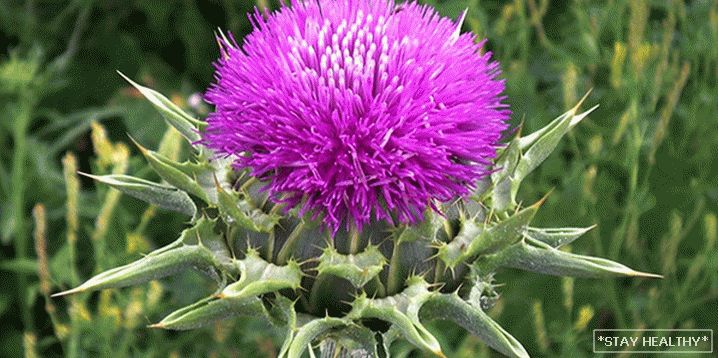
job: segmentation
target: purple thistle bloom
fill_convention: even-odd
[[[235,168],[251,168],[252,175],[268,182],[267,188],[274,201],[286,203],[288,208],[300,207],[300,215],[308,211],[317,216],[323,215],[325,223],[336,231],[341,224],[354,225],[360,229],[372,219],[415,223],[435,200],[446,201],[469,194],[477,181],[487,174],[510,112],[503,102],[504,81],[496,79],[501,72],[472,34],[459,34],[461,24],[439,16],[433,8],[413,3],[398,5],[392,0],[294,0],[273,14],[254,13],[250,18],[255,28],[240,47],[234,40],[220,39],[223,55],[216,64],[216,83],[207,91],[206,100],[217,108],[209,117],[203,142],[218,153],[236,156]]]

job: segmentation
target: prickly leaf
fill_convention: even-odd
[[[161,208],[182,213],[193,217],[197,211],[197,207],[186,192],[180,190],[174,187],[159,184],[135,177],[124,175],[108,175],[98,176],[87,174],[84,175],[105,184],[109,185],[123,193],[157,206]]]

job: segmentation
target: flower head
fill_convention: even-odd
[[[218,153],[236,157],[235,168],[250,168],[253,175],[268,182],[267,188],[274,200],[324,218],[326,223],[335,230],[343,223],[360,227],[373,219],[407,222],[419,220],[429,205],[469,194],[476,181],[486,175],[510,111],[502,101],[503,81],[497,79],[500,69],[471,34],[459,34],[460,25],[440,16],[430,7],[411,3],[398,5],[392,0],[295,0],[273,14],[254,13],[250,18],[255,28],[240,47],[234,40],[221,39],[222,56],[216,65],[216,83],[207,91],[206,100],[216,107],[209,117],[204,142]]]

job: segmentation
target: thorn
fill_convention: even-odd
[[[80,171],[77,171],[76,173],[83,176],[96,180],[98,180],[99,176],[98,176],[91,174]]]
[[[215,185],[217,192],[221,192],[223,191],[216,175],[217,174],[213,172],[212,174]]]
[[[354,300],[355,300],[363,294],[363,292],[355,292],[357,291],[349,293],[349,296]],[[349,302],[344,302],[342,303],[347,303]],[[340,299],[340,302],[343,302],[341,300]]]
[[[531,207],[535,207],[536,209],[540,208],[552,193],[554,191],[555,187],[553,188],[551,188],[541,199],[531,206]]]
[[[150,153],[150,151],[146,148],[140,144],[128,133],[127,135],[128,137],[138,149],[141,152],[143,156],[148,156]]]
[[[594,88],[590,88],[587,92],[579,101],[570,111],[571,112],[576,113],[582,104],[588,97],[592,91],[593,89]]]
[[[115,71],[122,77],[122,78],[128,82],[133,86],[139,89],[139,84],[138,84],[132,80],[127,76],[125,74],[118,70]]]
[[[443,268],[442,275],[446,274],[449,269],[450,269],[450,265],[449,263],[445,263],[445,266]]]
[[[333,249],[333,240],[331,240],[331,238],[327,236],[324,236],[323,239],[325,243],[325,247],[319,247],[318,245],[312,244],[312,245],[317,247],[318,248],[323,251],[325,248],[329,248]]]
[[[423,261],[424,263],[427,262],[432,261],[437,258],[439,257],[439,253],[438,252],[435,254],[430,256]]]
[[[569,124],[569,128],[573,128],[575,126],[585,118],[597,108],[600,106],[596,105],[579,114],[575,115],[574,115]]]
[[[80,287],[82,287],[83,286],[79,286],[79,287],[64,291],[56,293],[51,295],[51,297],[56,298],[54,297],[59,297],[68,295],[78,293],[85,291],[85,289]]]
[[[424,278],[425,278],[428,273],[433,269],[431,268],[427,268],[418,275],[420,277],[426,281]]]
[[[148,325],[147,328],[164,329],[166,327],[162,322],[158,322],[158,323]]]
[[[309,263],[314,262],[318,262],[319,260],[319,258],[313,257],[311,258],[310,258],[300,262],[298,260],[297,263],[300,266],[302,266]]]
[[[381,246],[382,245],[393,236],[390,234],[389,234],[378,242],[377,247]]]
[[[304,277],[312,278],[312,279],[316,280],[318,277],[318,273],[317,275],[313,275],[309,273],[303,273]]]
[[[494,217],[496,215],[494,206],[492,207],[488,214],[487,214],[485,219],[484,222],[485,225],[489,223],[493,216]]]
[[[521,138],[521,136],[525,123],[525,112],[522,116],[521,120],[518,125],[515,129],[515,138]]]
[[[648,278],[654,278],[661,279],[666,278],[662,275],[637,271],[632,271],[627,274],[630,276]]]

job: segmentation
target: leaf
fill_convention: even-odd
[[[482,340],[488,345],[499,352],[510,357],[529,357],[528,353],[518,341],[480,309],[471,305],[463,300],[456,294],[434,294],[426,301],[421,310],[421,316],[422,320],[431,320],[435,319],[446,320],[451,320]]]
[[[176,162],[154,151],[149,150],[140,145],[139,143],[135,142],[136,145],[148,162],[154,171],[163,179],[173,186],[195,196],[208,203],[213,203],[217,200],[213,200],[197,181],[197,176],[192,173],[189,165]]]
[[[286,330],[285,338],[279,353],[277,357],[281,358],[286,357],[294,337],[294,332],[297,325],[297,315],[294,306],[294,302],[283,296],[277,295],[269,313],[270,319],[273,319],[273,324],[280,326],[284,326]]]
[[[459,232],[449,243],[441,243],[437,252],[437,257],[442,261],[450,268],[456,267],[459,264],[467,259],[471,255],[466,251],[475,241],[477,242],[481,240],[481,235],[484,229],[483,225],[477,223],[473,220],[464,221]]]
[[[401,332],[392,325],[386,332],[381,335],[382,341],[382,348],[384,353],[386,357],[391,357],[391,352],[390,348],[393,343],[401,338]]]
[[[82,292],[111,288],[124,287],[138,284],[165,277],[176,273],[188,268],[197,266],[204,267],[219,266],[208,249],[198,246],[182,246],[155,255],[151,254],[141,259],[129,264],[106,271],[93,277],[76,288],[55,294],[53,296],[60,296]]]
[[[198,130],[198,127],[202,124],[184,111],[160,93],[152,89],[140,85],[130,79],[122,73],[118,71],[121,76],[139,91],[142,95],[146,97],[160,113],[168,124],[175,128],[191,143],[201,140]]]
[[[555,128],[560,124],[566,121],[566,120],[571,114],[573,110],[569,110],[553,120],[548,124],[540,129],[528,135],[518,138],[518,142],[520,150],[525,150],[537,142],[537,140],[546,134],[546,133]]]
[[[491,179],[494,185],[492,192],[492,208],[497,211],[501,212],[515,206],[515,197],[511,195],[511,191],[513,175],[520,156],[519,142],[518,138],[514,138],[498,157],[494,167],[499,169],[491,175]]]
[[[229,297],[217,298],[211,297],[173,312],[158,323],[149,327],[176,330],[189,330],[204,326],[220,320],[238,316],[248,316],[253,317],[262,316],[266,316],[266,311],[260,299],[256,297],[242,298],[233,298]]]
[[[220,234],[215,233],[214,229],[217,223],[217,219],[209,219],[203,216],[195,222],[194,226],[184,230],[181,234],[179,240],[186,245],[200,245],[207,248],[214,256],[226,271],[232,274],[237,274],[237,269],[233,261],[234,256],[224,240],[224,237]]]
[[[490,253],[504,248],[519,241],[541,206],[545,200],[545,197],[534,204],[520,211],[507,219],[501,221],[485,230],[478,241],[474,241],[468,250],[472,255]]]
[[[37,261],[31,259],[23,258],[16,258],[12,259],[6,260],[0,263],[0,270],[8,271],[12,272],[16,274],[31,275],[37,275],[37,270],[38,266]]]
[[[544,161],[554,150],[563,136],[573,127],[595,110],[599,106],[595,106],[580,114],[575,114],[581,102],[579,104],[549,124],[546,128],[539,131],[541,134],[534,139],[534,135],[528,136],[532,141],[523,141],[528,148],[521,157],[517,165],[513,178],[513,191],[516,192],[521,181]]]
[[[621,264],[606,259],[575,254],[558,250],[539,242],[535,244],[530,243],[528,239],[519,243],[496,254],[485,258],[486,262],[476,261],[480,266],[480,271],[493,267],[507,267],[556,276],[566,276],[590,278],[605,278],[626,276],[639,277],[662,278],[661,275],[639,272]]]
[[[590,89],[579,102],[570,110],[561,115],[542,128],[526,136],[519,138],[520,149],[524,150],[535,143],[535,142],[549,131],[553,129],[560,123],[564,121],[569,117],[575,114],[575,113],[592,91]],[[579,116],[578,116],[569,121],[569,130],[576,126],[584,118]],[[586,112],[594,110],[592,109]]]
[[[220,281],[217,270],[232,274],[232,266],[227,263],[230,254],[218,235],[214,234],[212,229],[216,221],[201,218],[194,226],[183,231],[179,239],[172,243],[154,251],[137,261],[98,274],[76,288],[52,295],[59,296],[81,292],[135,285],[168,276],[189,268],[198,269]]]
[[[267,233],[271,232],[273,228],[278,222],[279,218],[274,215],[267,214],[255,207],[248,201],[237,196],[234,192],[230,193],[226,191],[217,183],[216,185],[217,203],[218,207],[227,215],[231,222],[235,223],[241,227],[256,232]]]
[[[276,301],[284,307],[278,312],[274,310],[274,316],[269,316],[259,296],[267,293],[274,292],[284,289],[296,289],[300,286],[302,273],[297,263],[291,262],[285,266],[277,266],[267,262],[260,257],[256,251],[250,250],[244,260],[233,260],[233,264],[239,267],[240,279],[224,288],[219,294],[174,312],[152,327],[178,330],[193,329],[230,316],[249,315],[249,316],[264,315],[267,319],[278,316],[286,320],[287,325],[293,326],[297,316],[293,313],[292,303],[282,297]]]
[[[351,324],[344,327],[336,328],[323,335],[319,339],[323,342],[329,340],[334,341],[334,345],[335,351],[342,348],[346,351],[351,352],[352,357],[359,355],[365,357],[378,357],[377,344],[374,332],[367,328],[358,324]]]
[[[440,357],[444,357],[439,343],[436,339],[419,320],[418,314],[421,307],[433,294],[428,289],[428,285],[421,277],[415,276],[408,279],[408,287],[399,294],[378,299],[369,299],[365,294],[358,297],[352,303],[352,309],[346,317],[353,320],[372,318],[381,320],[391,323],[402,335],[406,339],[420,349],[431,352]]]
[[[494,283],[494,272],[488,273],[484,273],[477,271],[475,267],[472,266],[469,274],[465,281],[470,287],[468,294],[465,297],[466,302],[475,307],[482,310],[487,310],[494,306],[501,296],[496,289],[498,285]]]
[[[445,218],[429,210],[424,213],[425,218],[423,222],[417,225],[406,225],[392,234],[393,242],[394,246],[390,258],[390,263],[386,283],[387,281],[386,289],[389,294],[395,294],[401,289],[403,284],[412,273],[425,271],[432,266],[431,259],[434,250],[430,247],[432,242],[438,240],[446,240],[447,232],[445,229],[449,224]]]
[[[547,244],[555,248],[560,248],[560,247],[571,243],[595,227],[595,224],[594,226],[583,228],[537,228],[529,227],[527,230],[526,235],[534,239]]]
[[[108,185],[126,194],[141,200],[165,209],[182,213],[194,217],[197,211],[197,207],[186,192],[180,190],[174,187],[157,184],[140,178],[124,175],[107,175],[99,176],[83,173],[81,174]]]
[[[230,297],[236,299],[255,296],[284,289],[296,289],[300,287],[303,274],[297,262],[291,261],[286,266],[278,266],[270,263],[261,258],[256,251],[249,249],[244,260],[236,260],[237,265],[239,266],[241,275],[239,281],[231,284],[224,288],[219,295],[221,297]]]
[[[367,283],[379,274],[387,263],[385,258],[376,246],[369,245],[363,252],[353,255],[344,255],[337,252],[333,247],[327,247],[319,258],[319,264],[316,269],[319,275],[326,274],[333,275],[348,280],[356,288],[364,287]]]
[[[480,225],[470,220],[465,221],[458,235],[450,243],[442,243],[439,247],[437,255],[449,268],[453,268],[464,262],[468,261],[479,255],[494,252],[515,243],[520,240],[542,203],[543,199],[533,205],[522,210],[507,219],[500,221],[492,226]]]
[[[315,319],[305,324],[298,329],[288,351],[288,358],[301,358],[306,348],[311,346],[312,341],[319,336],[328,331],[334,328],[350,325],[352,323],[346,319],[330,317]]]
[[[395,241],[396,244],[417,242],[421,240],[430,242],[436,239],[440,231],[443,230],[444,218],[431,210],[426,210],[424,214],[424,220],[416,225],[409,225],[405,226],[398,236]]]

